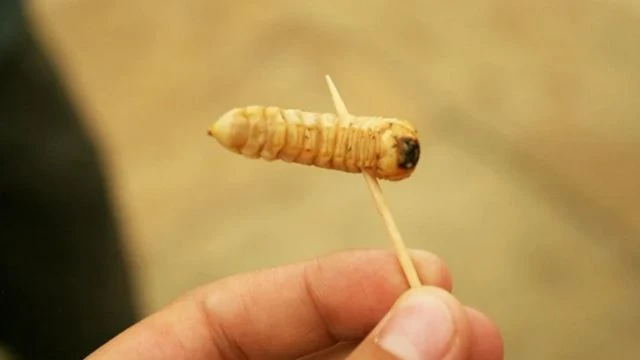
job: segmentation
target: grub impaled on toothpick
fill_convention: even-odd
[[[400,264],[411,287],[420,286],[419,278],[408,254],[402,238],[388,207],[377,179],[400,181],[412,175],[420,157],[420,145],[415,128],[410,122],[401,119],[367,116],[355,116],[348,113],[347,109],[330,77],[326,75],[326,79],[337,114],[325,113],[316,113],[293,109],[285,109],[273,106],[250,106],[232,109],[220,117],[208,130],[209,135],[215,138],[222,146],[231,151],[252,158],[270,161],[278,160],[353,173],[362,173],[393,243]]]

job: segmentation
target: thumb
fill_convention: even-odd
[[[449,293],[439,288],[433,287],[420,287],[406,292],[395,304],[389,312],[357,348],[349,355],[348,360],[369,359],[434,360],[462,360],[468,358],[469,338],[470,332],[466,312],[458,300]]]

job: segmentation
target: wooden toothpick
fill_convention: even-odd
[[[396,225],[391,212],[385,202],[382,190],[376,178],[366,171],[362,171],[378,210],[384,222],[395,249],[398,260],[409,284],[411,288],[419,287],[421,284],[415,268],[411,260],[401,235]],[[337,89],[329,75],[326,75],[326,80],[339,118],[344,121],[348,121],[351,117]]]

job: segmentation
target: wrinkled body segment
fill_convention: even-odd
[[[260,158],[270,161],[278,159],[285,161],[354,173],[365,171],[378,178],[395,181],[409,177],[417,165],[420,155],[420,146],[416,131],[409,122],[391,118],[353,116],[346,120],[339,119],[337,115],[328,113],[315,113],[269,106],[250,106],[230,110],[217,120],[209,129],[209,134],[227,149],[250,158]]]

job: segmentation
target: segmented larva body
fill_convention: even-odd
[[[250,158],[261,158],[268,161],[279,160],[354,173],[365,171],[378,178],[395,181],[409,177],[413,172],[420,158],[420,146],[416,130],[408,121],[390,118],[353,116],[345,120],[332,113],[316,113],[270,106],[249,106],[230,110],[217,120],[209,129],[209,134],[227,149]]]

